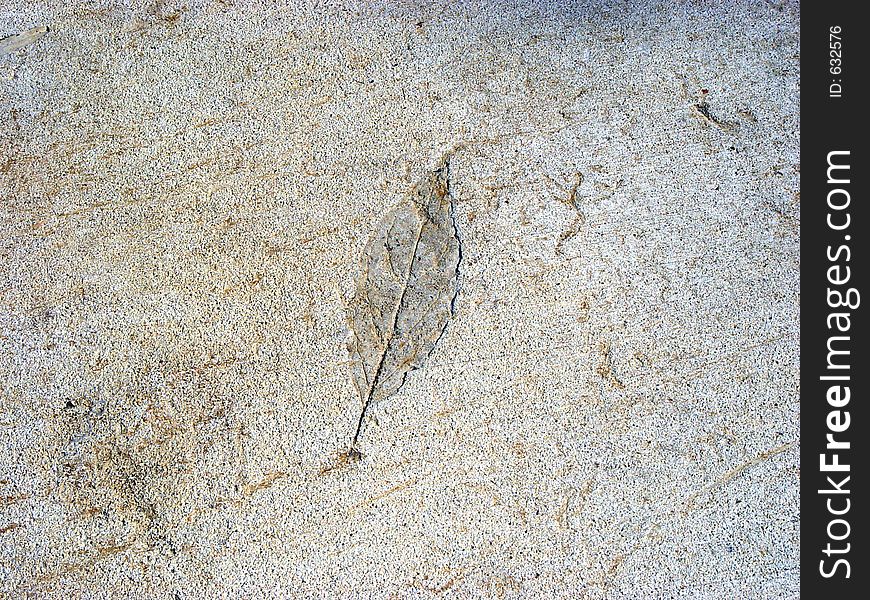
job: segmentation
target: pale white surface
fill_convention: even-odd
[[[277,8],[270,2],[160,2],[129,9],[119,2],[1,2],[0,36],[47,25],[44,38],[0,58],[0,265],[0,590],[14,597],[204,597],[785,598],[798,594],[799,40],[797,6],[770,2],[604,5],[362,2]],[[343,299],[351,292],[361,250],[378,220],[446,150],[467,141],[452,163],[463,254],[458,311],[425,367],[411,374],[400,393],[376,405],[361,439],[362,463],[320,476],[319,471],[348,442],[359,402],[348,375]],[[566,204],[577,172],[584,176],[575,198],[583,219]],[[714,124],[697,112],[704,88]],[[556,245],[573,224],[577,234]]]

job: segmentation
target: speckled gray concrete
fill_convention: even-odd
[[[49,34],[0,58],[0,589],[13,597],[203,597],[786,598],[798,594],[799,39],[797,6],[775,2],[593,5],[375,2],[287,8],[228,1],[157,2],[132,9],[115,2],[1,1],[2,36],[46,25]],[[399,393],[373,406],[359,444],[363,461],[322,475],[321,470],[348,442],[360,406],[347,369],[345,302],[352,292],[361,253],[378,220],[448,150],[464,143],[452,160],[451,178],[463,251],[457,312],[424,368],[413,372]]]

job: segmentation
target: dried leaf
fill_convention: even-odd
[[[48,27],[36,27],[16,35],[13,35],[0,40],[0,57],[30,44],[36,41],[48,32]]]
[[[453,313],[453,306],[458,287],[458,272],[461,254],[460,243],[453,216],[453,207],[449,187],[449,163],[446,157],[435,171],[417,185],[406,199],[387,214],[366,247],[355,294],[348,306],[348,318],[352,333],[348,346],[351,359],[352,377],[362,402],[362,410],[348,453],[358,453],[355,448],[369,405],[396,392],[403,384],[408,372],[421,366],[433,349]]]

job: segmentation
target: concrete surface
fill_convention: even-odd
[[[149,3],[0,0],[0,37],[48,26],[47,34],[0,57],[0,590],[9,597],[162,598],[788,598],[798,596],[799,24],[797,4],[772,2],[511,3],[161,1]],[[361,403],[349,376],[345,309],[365,246],[379,219],[453,147],[451,176],[463,253],[455,315],[423,368],[412,372],[400,392],[373,405],[359,444],[363,460],[321,474],[348,442]]]

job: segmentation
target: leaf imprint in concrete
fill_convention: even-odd
[[[348,305],[348,319],[352,334],[348,343],[352,378],[361,398],[361,409],[356,428],[346,455],[346,459],[358,459],[360,455],[356,447],[367,413],[372,403],[390,396],[400,388],[409,372],[422,366],[444,331],[452,314],[457,291],[461,248],[453,213],[453,205],[449,182],[449,155],[432,172],[415,186],[407,198],[389,212],[378,226],[365,249],[355,294]]]
[[[3,56],[33,43],[49,32],[47,27],[41,27],[36,27],[15,35],[13,35],[0,39],[0,56]]]

